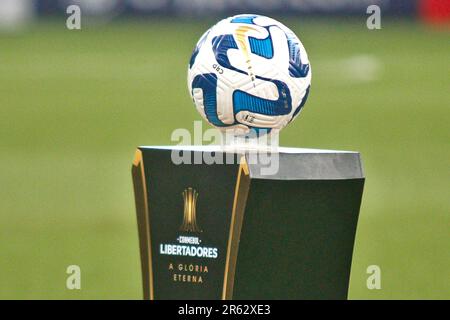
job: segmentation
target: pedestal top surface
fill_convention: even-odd
[[[268,148],[260,147],[252,147],[237,145],[233,146],[229,145],[224,146],[218,145],[174,145],[172,146],[139,146],[140,149],[151,149],[174,150],[185,150],[205,152],[215,152],[213,151],[229,152],[238,150],[239,151],[247,150],[252,151],[265,150],[282,153],[312,154],[323,153],[360,153],[356,151],[331,150],[321,149],[303,148],[281,147],[266,147]]]

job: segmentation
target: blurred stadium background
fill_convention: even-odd
[[[0,299],[136,299],[141,298],[140,270],[137,233],[130,169],[135,147],[139,145],[170,144],[171,130],[182,127],[192,128],[192,121],[200,119],[191,102],[186,87],[186,69],[191,52],[200,35],[217,20],[232,14],[250,12],[274,16],[297,33],[307,48],[313,69],[313,83],[310,98],[301,116],[281,133],[281,143],[286,146],[354,150],[362,152],[367,180],[357,233],[349,295],[350,299],[450,299],[450,260],[449,133],[450,82],[449,1],[431,0],[418,1],[358,0],[349,1],[269,0],[226,1],[222,0],[110,0],[60,1],[0,0]],[[66,290],[66,267],[71,264],[80,265],[82,272],[82,290]],[[382,29],[371,31],[366,28],[366,7],[377,3],[382,9]],[[68,4],[80,4],[82,12],[82,30],[69,31],[66,26]],[[366,267],[375,264],[382,269],[382,290],[367,290]]]

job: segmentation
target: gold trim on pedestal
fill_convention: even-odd
[[[142,272],[144,297],[145,300],[154,300],[153,272],[152,267],[152,256],[150,230],[150,220],[148,202],[148,197],[144,166],[142,151],[137,148],[133,162],[132,172],[133,178],[135,197],[136,208],[138,223],[139,236]]]
[[[242,156],[240,163],[237,179],[233,205],[227,250],[222,297],[223,300],[227,300],[232,299],[236,266],[237,256],[245,208],[247,200],[250,183],[249,168],[244,156]]]

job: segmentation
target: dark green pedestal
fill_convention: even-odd
[[[181,150],[165,147],[139,147],[132,169],[135,189],[143,277],[144,299],[346,299],[357,223],[364,182],[359,154],[352,152],[279,148],[278,159],[279,170],[274,174],[264,175],[261,170],[262,164],[249,156],[241,153],[228,154],[228,160],[234,159],[234,164],[174,164],[174,154],[194,162],[212,154],[218,159],[224,152],[210,147],[185,147]]]

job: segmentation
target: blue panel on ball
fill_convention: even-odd
[[[213,38],[212,42],[213,50],[216,60],[221,66],[228,69],[233,70],[240,73],[247,74],[247,72],[234,67],[229,60],[227,53],[228,49],[239,49],[233,37],[230,33],[225,35],[221,35]]]
[[[257,15],[242,15],[234,17],[231,21],[231,23],[237,23],[254,24],[253,19],[257,17]]]
[[[292,109],[292,105],[290,91],[288,87],[285,83],[278,80],[265,79],[261,77],[256,78],[272,82],[278,87],[279,98],[276,100],[270,100],[261,98],[250,94],[240,90],[235,90],[233,94],[233,105],[235,114],[241,111],[247,111],[255,113],[273,116],[289,114]]]
[[[199,47],[195,48],[192,54],[189,64],[189,68],[193,68],[192,67],[195,62],[197,56],[199,52],[199,48],[197,48]]]
[[[289,65],[289,72],[290,76],[298,78],[301,77],[306,77],[309,71],[310,65],[308,64],[302,64],[300,54],[300,48],[297,42],[293,39],[288,36],[289,60],[290,60]]]
[[[304,96],[302,100],[297,108],[294,112],[290,121],[292,121],[299,112],[301,111],[305,104],[308,98],[310,90],[310,86],[307,87],[309,88],[307,88]]]
[[[231,65],[228,56],[228,49],[239,49],[233,35],[229,34],[224,35],[217,36],[212,39],[213,54],[214,53],[217,62],[223,67],[243,74],[247,74],[247,72],[243,70],[237,68]],[[253,53],[263,57],[269,59],[273,58],[274,53],[272,39],[269,31],[269,36],[264,39],[258,39],[253,37],[249,37],[250,50]]]
[[[267,59],[272,59],[273,57],[273,46],[272,39],[270,35],[270,31],[268,30],[269,31],[269,35],[267,38],[263,39],[259,39],[252,37],[248,37],[249,41],[251,52],[255,54],[263,57]]]
[[[196,88],[200,88],[203,92],[203,96],[204,108],[205,114],[209,122],[214,125],[219,127],[223,127],[228,126],[221,121],[218,117],[217,112],[217,74],[212,73],[197,75],[194,79],[192,83],[192,91]]]
[[[208,30],[199,41],[196,46],[192,53],[191,58],[189,64],[189,68],[193,68],[192,67],[195,62],[197,56],[209,33],[209,30]]]

